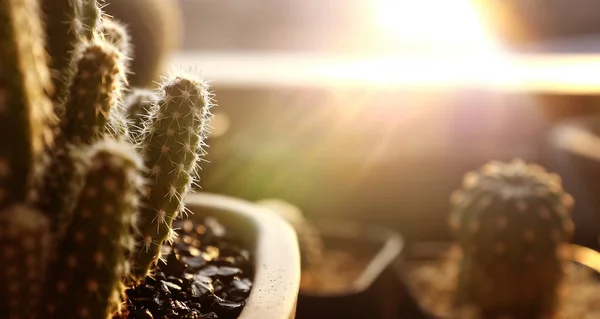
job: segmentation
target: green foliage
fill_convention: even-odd
[[[458,302],[474,303],[486,311],[518,311],[508,314],[517,317],[524,313],[528,314],[547,311],[554,306],[556,292],[562,276],[561,260],[557,252],[560,245],[569,240],[574,228],[569,212],[573,205],[573,198],[563,191],[560,178],[537,165],[528,165],[519,159],[508,163],[492,162],[477,171],[466,174],[462,188],[451,197],[453,208],[450,223],[464,256],[457,291]]]
[[[158,245],[172,233],[171,222],[185,210],[183,202],[193,182],[210,117],[210,95],[205,83],[189,75],[172,76],[163,84],[157,99],[143,101],[148,124],[139,145],[132,143],[129,135],[132,127],[139,134],[140,123],[131,124],[123,107],[122,92],[126,90],[125,75],[128,71],[129,48],[127,31],[114,21],[106,20],[95,0],[62,0],[42,1],[46,27],[44,34],[37,0],[2,0],[0,4],[0,150],[0,254],[3,258],[0,268],[0,281],[5,284],[0,290],[0,313],[10,318],[73,318],[80,317],[104,319],[118,311],[124,284],[131,284],[130,264],[143,265],[135,274],[137,280],[155,266]],[[146,189],[140,187],[143,179],[149,180]],[[168,173],[158,175],[155,166]],[[135,255],[136,245],[145,249]],[[45,49],[51,57],[47,62]]]

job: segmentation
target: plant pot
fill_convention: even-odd
[[[192,220],[198,220],[210,216],[215,218],[228,229],[237,235],[245,246],[251,252],[255,267],[254,272],[253,286],[245,306],[238,319],[289,319],[294,318],[300,281],[300,265],[299,250],[296,236],[292,228],[278,216],[259,206],[243,200],[220,195],[201,193],[193,193],[187,197],[186,206],[193,214],[188,217]]]
[[[415,274],[409,270],[411,263],[423,261],[430,261],[441,260],[445,258],[453,258],[451,251],[453,244],[448,242],[422,242],[409,245],[402,256],[402,262],[396,265],[396,272],[402,274],[407,274],[403,278],[406,286],[411,288],[415,298],[411,301],[415,302],[414,307],[428,307],[421,302],[423,298],[419,296],[419,291],[413,289],[416,281],[414,277],[410,277]],[[591,270],[593,274],[590,280],[598,280],[598,286],[600,283],[600,253],[582,246],[571,244],[566,244],[561,249],[563,258],[569,263],[573,263],[582,269]],[[433,309],[425,309],[429,314],[429,318],[444,319],[458,319],[454,316],[435,314]],[[600,291],[600,286],[597,290]]]
[[[350,319],[354,318],[358,319],[397,318],[397,306],[398,294],[393,277],[393,273],[391,265],[401,252],[404,244],[402,237],[396,232],[387,228],[347,223],[336,221],[314,223],[321,233],[326,251],[330,250],[349,251],[354,257],[357,253],[365,257],[364,266],[357,270],[358,275],[348,283],[346,288],[328,292],[324,291],[301,289],[298,299],[297,319],[340,318]]]

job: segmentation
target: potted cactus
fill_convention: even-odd
[[[503,318],[556,319],[596,317],[600,315],[600,284],[594,277],[595,270],[585,267],[586,259],[579,260],[579,264],[573,263],[577,258],[575,252],[583,248],[567,244],[575,228],[569,213],[574,203],[573,198],[562,189],[560,177],[547,171],[539,165],[528,164],[518,159],[508,163],[490,162],[479,170],[465,175],[462,187],[451,196],[452,212],[449,219],[451,229],[456,236],[456,243],[447,249],[423,244],[414,247],[414,256],[409,259],[409,272],[420,299],[431,312],[442,318],[479,318],[484,319]],[[588,263],[598,256],[590,251],[586,251]]]
[[[129,47],[126,29],[104,16],[96,0],[59,0],[40,10],[37,0],[7,0],[0,3],[0,201],[0,279],[5,285],[1,291],[0,314],[13,318],[293,318],[299,282],[299,257],[294,231],[279,218],[258,206],[243,201],[211,194],[190,194],[204,150],[211,116],[212,98],[207,85],[193,72],[176,72],[166,77],[155,91],[138,90],[128,87]],[[176,219],[194,214],[184,221]]]

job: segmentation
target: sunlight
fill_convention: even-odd
[[[386,38],[390,38],[390,41],[411,45],[451,49],[464,49],[482,51],[489,51],[497,49],[493,39],[478,16],[473,3],[469,0],[376,0],[376,19]]]

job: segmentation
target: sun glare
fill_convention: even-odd
[[[408,45],[431,47],[449,49],[461,49],[482,51],[495,50],[495,44],[493,39],[480,19],[471,0],[377,0],[376,19],[385,37],[393,43],[400,43]]]

